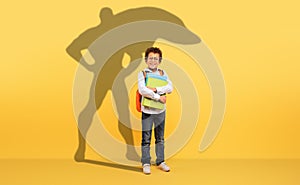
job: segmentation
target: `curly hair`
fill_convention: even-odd
[[[160,57],[159,62],[161,62],[162,58],[162,51],[157,47],[149,47],[151,48],[147,48],[147,50],[145,52],[145,60],[147,60],[149,53],[153,52],[154,53],[158,53]]]

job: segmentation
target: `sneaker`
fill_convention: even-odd
[[[170,171],[170,167],[165,164],[167,163],[163,162],[157,167],[160,169],[166,172],[169,172]]]
[[[151,174],[150,165],[151,164],[144,164],[143,167],[143,173],[148,175]]]

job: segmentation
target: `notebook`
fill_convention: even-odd
[[[154,87],[159,87],[164,86],[168,84],[166,76],[162,76],[150,73],[149,72],[146,76],[146,86],[156,88]],[[150,99],[151,98],[144,97],[142,103],[143,106],[152,107],[150,108],[164,109],[164,104],[158,101]]]

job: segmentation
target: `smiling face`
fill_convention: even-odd
[[[148,55],[147,60],[146,58],[146,63],[149,69],[153,71],[155,71],[160,63],[160,54],[158,53],[150,52]]]

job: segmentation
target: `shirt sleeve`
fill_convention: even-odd
[[[143,72],[139,72],[138,75],[138,88],[139,92],[142,96],[150,98],[158,101],[160,99],[160,95],[156,93],[155,93],[151,90],[145,86],[145,80]]]
[[[164,93],[170,94],[173,90],[173,88],[171,80],[169,79],[167,74],[164,70],[164,75],[165,77],[166,75],[168,84],[164,86],[158,87],[156,87],[158,95],[159,94],[166,94]]]

